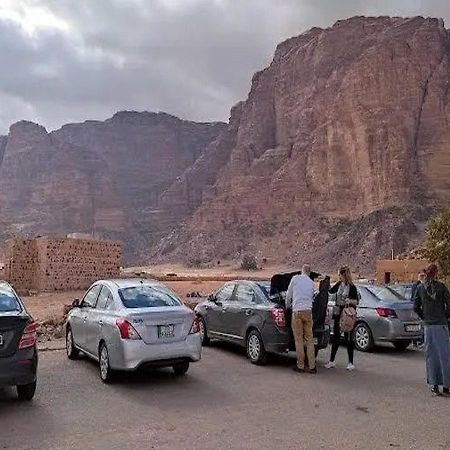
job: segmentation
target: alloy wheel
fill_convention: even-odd
[[[261,348],[261,344],[259,339],[257,335],[253,334],[249,337],[248,344],[248,353],[251,359],[253,360],[257,360],[260,356]]]
[[[364,327],[362,326],[358,326],[355,332],[355,339],[359,347],[363,349],[367,348],[370,342],[370,338],[368,330]]]
[[[73,344],[73,338],[71,330],[70,329],[67,331],[66,338],[66,349],[67,355],[69,358],[72,354]]]
[[[100,371],[101,377],[104,381],[108,378],[109,364],[109,359],[108,352],[106,346],[103,345],[100,354],[100,363],[99,361],[100,367]]]

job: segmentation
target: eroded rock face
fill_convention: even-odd
[[[376,256],[390,256],[391,248],[400,253],[421,236],[423,222],[430,210],[450,200],[450,58],[449,35],[440,19],[373,18],[355,17],[324,30],[316,28],[280,44],[269,67],[255,75],[248,99],[240,105],[238,117],[211,149],[220,152],[220,165],[208,161],[206,173],[213,173],[203,190],[193,181],[196,165],[188,171],[169,192],[184,193],[184,203],[196,210],[188,225],[161,242],[154,255],[167,254],[174,259],[191,254],[202,260],[235,257],[245,251],[255,252],[274,260],[289,262],[309,261],[329,266],[345,262],[366,268]],[[212,158],[213,152],[204,154]]]
[[[0,140],[0,155],[3,159],[0,168],[0,215],[7,228],[2,230],[5,235],[65,234],[75,232],[93,233],[104,237],[124,240],[126,261],[134,260],[145,254],[150,245],[174,226],[173,217],[170,211],[161,210],[159,206],[159,195],[190,167],[224,128],[224,124],[203,124],[184,121],[166,114],[122,112],[104,122],[89,121],[81,124],[69,124],[50,134],[42,127],[30,122],[20,122],[13,125],[7,138]]]

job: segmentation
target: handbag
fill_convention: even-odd
[[[356,321],[356,312],[355,308],[349,306],[345,306],[342,312],[340,319],[340,328],[341,332],[348,333],[353,331]]]

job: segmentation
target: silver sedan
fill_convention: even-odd
[[[106,383],[112,381],[115,371],[131,371],[148,367],[172,367],[176,375],[183,375],[188,371],[190,362],[195,362],[201,360],[201,342],[198,323],[193,311],[186,307],[173,292],[160,282],[134,279],[127,280],[105,280],[94,283],[88,290],[82,299],[74,301],[66,323],[66,350],[69,359],[75,359],[81,352],[99,362],[99,369],[101,380]]]
[[[417,340],[423,338],[423,331],[420,319],[414,311],[412,303],[397,293],[383,286],[378,286],[369,284],[357,283],[356,285],[361,297],[359,305],[357,309],[357,320],[353,335],[355,346],[359,351],[371,351],[376,344],[384,342],[390,342],[399,350],[404,350],[410,345],[413,340]],[[331,314],[331,309],[334,304],[334,297],[330,296],[329,306]]]

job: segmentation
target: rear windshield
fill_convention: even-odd
[[[405,301],[406,299],[402,296],[396,292],[388,288],[379,286],[366,286],[366,289],[377,297],[379,300],[384,301],[390,301],[394,302],[401,301]]]
[[[4,285],[0,285],[0,312],[6,312],[21,311],[21,307],[16,297],[13,292],[8,286]]]
[[[270,282],[260,282],[256,283],[266,295],[268,298],[270,295]]]
[[[169,292],[163,288],[147,286],[139,286],[120,289],[118,292],[123,304],[127,308],[140,308],[163,307],[180,306],[181,302]]]

